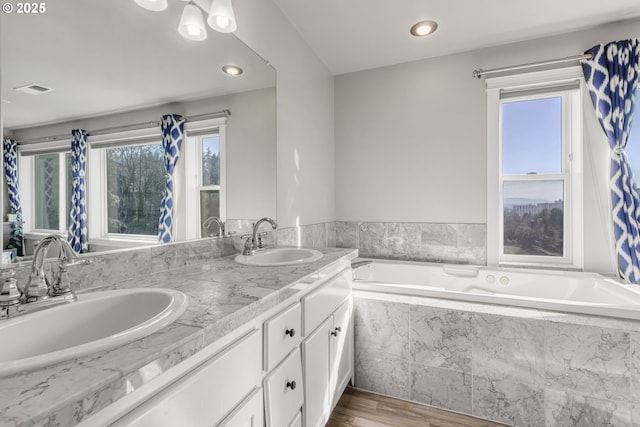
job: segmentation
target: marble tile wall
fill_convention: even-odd
[[[486,265],[486,224],[480,224],[403,223],[387,222],[335,222],[335,242],[337,247],[350,248],[357,248],[361,257],[381,258],[449,263],[460,263]]]
[[[416,304],[416,299],[407,298],[403,301],[366,298],[356,295],[354,315],[356,342],[356,386],[366,390],[423,403],[511,425],[522,426],[625,426],[640,425],[640,322],[627,321],[632,327],[620,329],[608,327],[606,323],[575,324],[545,319],[510,316]]]

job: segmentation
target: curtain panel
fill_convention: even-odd
[[[636,38],[597,45],[585,52],[593,55],[592,59],[583,62],[582,67],[596,115],[610,147],[610,183],[614,234],[619,277],[634,283],[640,283],[640,193],[631,169],[625,150],[629,135],[636,101],[636,93],[640,86],[640,38]]]
[[[72,175],[73,179],[71,201],[68,240],[71,246],[76,252],[81,253],[89,252],[88,239],[85,178],[86,172],[87,146],[87,134],[85,130],[79,129],[72,130],[71,153]]]
[[[173,234],[174,222],[173,216],[174,200],[173,201],[174,187],[173,177],[175,166],[177,163],[183,141],[185,120],[179,115],[172,114],[163,116],[161,122],[162,144],[164,151],[164,163],[166,175],[166,184],[161,203],[158,232],[158,240],[162,243],[172,242],[174,238]]]
[[[13,247],[17,249],[17,255],[20,256],[24,255],[23,227],[22,214],[17,175],[17,146],[16,142],[10,139],[3,140],[3,151],[5,175],[7,186],[10,209],[11,212],[16,215],[16,220],[12,223],[9,244]]]

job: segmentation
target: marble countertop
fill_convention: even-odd
[[[190,307],[177,321],[155,333],[127,345],[27,373],[0,379],[0,426],[69,426],[74,425],[143,385],[198,351],[259,315],[302,292],[296,285],[315,281],[323,269],[331,268],[338,262],[355,258],[357,252],[352,249],[323,249],[323,258],[313,263],[278,267],[251,267],[236,264],[232,257],[218,258],[207,262],[164,273],[128,280],[102,289],[141,287],[162,287],[180,290],[190,297]]]

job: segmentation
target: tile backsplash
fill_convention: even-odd
[[[474,264],[486,265],[486,224],[405,223],[401,222],[335,222],[336,247],[357,248],[360,256],[365,257],[434,262]]]
[[[275,232],[265,225],[260,231],[267,231],[264,240],[267,245],[315,247],[334,247],[359,249],[360,256],[365,257],[452,263],[486,264],[486,226],[482,224],[387,223],[381,222],[327,222],[296,227],[278,228]],[[69,270],[75,290],[81,290],[108,287],[120,282],[176,269],[241,252],[244,245],[243,236],[251,232],[253,223],[249,220],[229,220],[226,229],[234,234],[221,239],[213,238],[107,252],[99,252],[86,255],[91,260],[90,264],[70,265]],[[24,262],[13,266],[16,272],[16,278],[21,286],[26,285],[31,268],[31,262]],[[48,262],[54,270],[57,264],[55,258]]]

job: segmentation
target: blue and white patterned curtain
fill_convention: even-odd
[[[611,150],[610,183],[612,202],[612,211],[619,276],[633,283],[640,283],[640,192],[634,179],[629,161],[625,152],[635,106],[635,95],[640,85],[640,37],[596,46],[584,53],[593,53],[593,59],[583,62],[583,71],[598,120],[607,138]]]
[[[164,150],[164,163],[166,174],[166,183],[161,205],[158,232],[158,236],[159,242],[166,243],[173,241],[173,206],[174,208],[173,195],[174,190],[173,175],[175,166],[178,160],[183,140],[184,126],[184,119],[178,115],[164,115],[161,121],[162,139],[162,143]]]
[[[86,188],[85,184],[87,149],[87,136],[86,131],[79,129],[72,130],[71,153],[72,175],[73,179],[68,240],[71,246],[76,252],[81,253],[88,252],[87,210],[86,209]]]
[[[23,250],[23,232],[22,213],[17,176],[17,146],[16,142],[10,139],[5,139],[3,145],[4,167],[11,213],[16,214],[16,221],[12,224],[11,229],[10,244],[17,249],[17,254],[20,256],[24,255]]]

